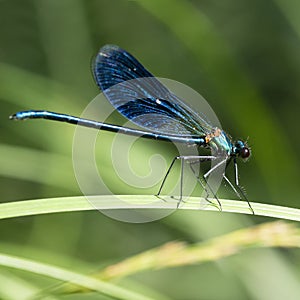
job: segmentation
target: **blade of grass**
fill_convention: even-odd
[[[97,291],[101,293],[116,298],[114,299],[135,300],[150,300],[151,298],[145,296],[117,286],[85,275],[62,268],[47,264],[41,263],[36,261],[13,256],[6,254],[0,253],[0,265],[7,267],[14,268],[20,270],[31,272],[45,276],[72,283],[90,290]]]
[[[35,286],[31,283],[28,282],[23,279],[12,274],[12,272],[7,272],[3,270],[1,270],[0,275],[0,298],[2,299],[9,300],[13,300],[17,299],[20,300],[24,300],[33,299],[33,298],[36,294],[41,292],[41,289],[39,287]],[[57,298],[58,297],[51,296],[51,297],[47,295],[47,300],[56,300]]]
[[[21,247],[22,256],[23,258],[36,260],[45,261],[49,264],[59,266],[67,269],[72,268],[72,271],[88,274],[95,271],[95,263],[88,263],[72,256],[55,253],[48,250],[32,247],[27,245]],[[147,286],[133,279],[122,280],[121,284],[131,290],[142,291],[150,297],[161,300],[169,300],[169,298],[161,294],[156,290],[154,290]],[[57,291],[62,289],[60,288],[66,284],[51,285],[43,289],[34,288],[28,289],[27,293],[25,289],[27,282],[24,282],[24,289],[23,298],[21,296],[12,298],[12,299],[27,299],[25,300],[42,299],[38,297],[34,298],[33,296],[49,294],[54,295],[53,291]],[[10,287],[14,284],[19,284],[20,279],[12,274],[12,272],[8,273],[6,276],[12,285],[6,285],[7,280],[2,282],[3,273],[6,274],[5,272],[0,270],[0,300],[2,294],[16,295]],[[18,256],[20,252],[20,245],[9,243],[2,243],[0,245],[0,253],[8,253],[14,256]],[[98,268],[102,265],[107,267],[108,261],[101,261]],[[23,286],[21,281],[20,284],[20,294],[23,290]],[[32,297],[26,296],[31,294]]]
[[[95,206],[100,210],[123,209],[172,209],[176,210],[177,205],[177,201],[171,198],[165,198],[159,202],[157,196],[145,195],[102,195],[100,196],[88,196],[92,201],[93,205],[83,196],[71,197],[48,198],[44,199],[20,201],[0,204],[0,219],[4,219],[24,216],[64,212],[92,210],[96,210]],[[300,209],[250,202],[257,216],[264,216],[291,220],[300,221]],[[247,203],[241,201],[220,199],[222,206],[222,212],[228,212],[246,214],[251,214]],[[208,203],[207,206],[199,205],[206,199],[198,197],[189,197],[178,209],[197,210],[219,211],[216,206]],[[124,205],[120,205],[120,200],[124,200]]]

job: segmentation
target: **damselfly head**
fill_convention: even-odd
[[[234,146],[233,149],[233,153],[238,156],[245,160],[249,158],[251,154],[251,150],[250,149],[246,143],[240,140],[239,140],[237,141],[236,141]]]

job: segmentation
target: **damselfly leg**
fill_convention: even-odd
[[[223,174],[223,178],[228,184],[237,196],[241,201],[246,201],[253,215],[254,214],[255,214],[253,209],[247,197],[239,183],[239,178],[238,167],[236,159],[236,157],[226,158],[225,159],[221,161],[212,168],[203,176],[206,182],[208,187],[210,187],[209,186],[206,179],[211,173],[223,164],[226,163],[226,166]],[[232,159],[233,159],[234,169],[235,187],[234,185],[228,178],[225,174],[225,170],[229,165]],[[218,201],[218,199],[215,194],[214,196]],[[218,203],[220,204],[219,200]]]
[[[250,202],[249,201],[247,197],[239,183],[239,178],[238,167],[237,162],[235,156],[233,159],[234,167],[235,185],[235,187],[226,176],[224,173],[224,179],[229,185],[235,193],[239,198],[241,200],[247,201],[249,208],[254,216],[254,214],[255,214]]]
[[[199,171],[198,173],[193,166],[193,165],[197,164],[201,165],[200,164],[206,161],[210,161],[212,159],[210,158],[206,158],[204,159],[200,159],[196,161],[193,161],[189,162],[189,165],[192,172],[197,181],[201,186],[205,192],[206,193],[205,200],[212,205],[216,206],[215,205],[209,198],[210,194],[211,193],[213,197],[218,203],[218,208],[221,212],[222,211],[222,207],[221,202],[220,202],[216,193],[210,185],[205,174],[200,177]]]
[[[174,166],[176,160],[180,160],[181,164],[180,169],[180,175],[179,198],[177,206],[178,208],[182,201],[183,203],[183,194],[184,162],[188,163],[193,175],[206,193],[205,199],[209,204],[215,205],[209,198],[210,193],[218,203],[218,207],[221,212],[222,206],[220,201],[216,193],[213,189],[208,180],[209,175],[210,175],[219,168],[226,164],[222,176],[225,181],[231,188],[240,200],[247,202],[250,209],[253,214],[255,214],[253,209],[247,197],[241,187],[239,183],[239,179],[238,168],[236,158],[233,158],[234,167],[235,185],[231,182],[225,174],[225,170],[230,163],[231,159],[226,158],[222,160],[216,164],[208,171],[202,176],[195,170],[194,165],[203,163],[203,162],[215,160],[217,158],[214,156],[176,156],[172,161],[165,175],[161,184],[158,192],[156,196],[160,196],[161,193],[167,179],[171,171]]]
[[[160,196],[161,192],[170,173],[174,165],[176,160],[180,160],[181,165],[180,168],[180,178],[179,195],[179,199],[177,205],[178,208],[182,201],[183,203],[183,188],[184,180],[183,182],[184,176],[184,163],[188,163],[191,169],[193,175],[206,193],[206,197],[205,198],[210,204],[215,205],[213,202],[208,199],[209,195],[209,191],[211,192],[213,196],[217,201],[219,206],[218,208],[221,210],[221,204],[216,194],[213,190],[208,183],[207,178],[209,174],[208,175],[204,174],[203,178],[203,182],[192,165],[196,163],[199,163],[216,159],[216,157],[214,156],[176,156],[172,161],[163,179],[158,192],[155,196]],[[217,168],[219,165],[218,163]]]

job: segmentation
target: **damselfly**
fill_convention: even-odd
[[[41,110],[20,111],[9,118],[18,120],[43,118],[87,127],[163,141],[191,144],[206,148],[213,149],[215,153],[222,153],[223,159],[201,177],[207,185],[207,177],[219,167],[233,161],[235,177],[235,185],[230,181],[224,171],[223,178],[241,200],[247,201],[250,210],[254,213],[250,203],[240,186],[239,181],[237,158],[247,159],[250,155],[250,150],[245,141],[238,140],[234,142],[222,129],[212,126],[200,114],[196,112],[187,104],[173,93],[148,71],[129,53],[115,45],[107,45],[101,48],[94,61],[93,68],[93,74],[98,85],[112,105],[125,117],[146,130],[141,130],[80,118],[65,114]],[[178,156],[174,158],[163,180],[158,192],[159,196],[176,159],[181,161],[181,174],[180,199],[178,203],[182,201],[183,170],[184,162],[197,160],[204,161],[215,160],[215,156],[201,155],[197,156]],[[217,196],[213,193],[214,197],[222,207]]]

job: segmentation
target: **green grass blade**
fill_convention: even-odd
[[[0,204],[0,219],[4,219],[24,216],[44,214],[77,211],[94,210],[95,208],[90,204],[86,198],[82,196],[76,197],[65,197],[20,201]],[[121,209],[128,209],[128,203],[130,203],[130,209],[176,209],[177,203],[174,199],[166,198],[162,201],[157,201],[157,197],[148,195],[103,195],[99,196],[88,197],[93,199],[93,204],[97,203],[97,208],[102,210]],[[300,209],[251,202],[251,204],[257,216],[264,216],[289,220],[300,221]],[[242,201],[220,199],[222,206],[222,211],[226,212],[246,214],[251,214],[247,203]],[[207,204],[204,208],[201,204],[206,199],[198,197],[189,197],[178,209],[197,210],[219,211],[215,205]],[[120,205],[119,201],[116,201],[116,197],[124,201],[124,206]]]
[[[16,299],[21,300],[25,300],[34,299],[33,297],[37,294],[41,292],[40,287],[34,285],[17,276],[15,276],[12,272],[8,272],[2,269],[0,273],[0,299],[10,300],[14,300]],[[53,296],[47,296],[47,300],[57,300],[57,297]]]
[[[128,290],[106,282],[62,268],[47,264],[42,263],[35,261],[6,254],[0,253],[0,265],[3,266],[13,268],[20,270],[31,272],[38,274],[67,282],[78,285],[87,289],[97,291],[104,294],[116,298],[114,299],[133,300],[148,300],[152,299],[145,296]]]

